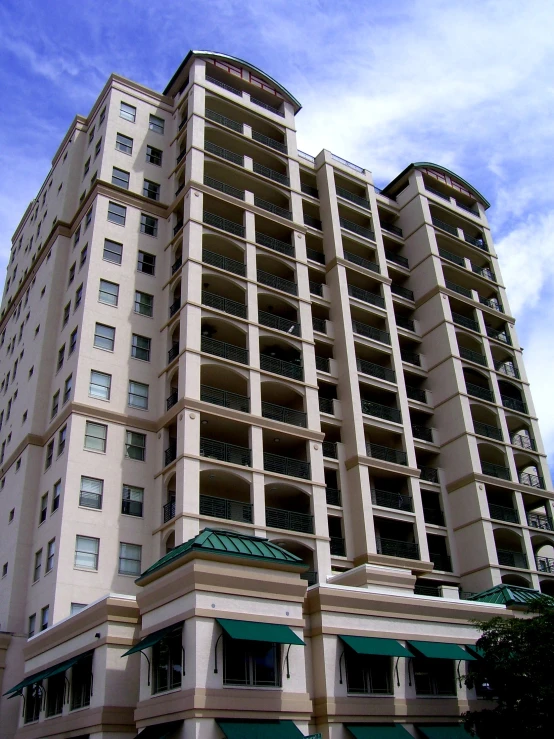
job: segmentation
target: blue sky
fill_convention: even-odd
[[[483,192],[492,204],[489,215],[513,314],[518,317],[517,327],[547,450],[554,461],[554,395],[551,390],[551,369],[554,365],[554,188],[551,175],[554,146],[554,33],[554,5],[546,0],[395,0],[271,0],[79,0],[2,0],[0,7],[0,86],[3,92],[0,125],[0,273],[3,277],[12,231],[47,174],[53,154],[76,113],[87,114],[111,71],[161,91],[190,48],[219,50],[248,60],[282,82],[305,106],[297,118],[299,147],[315,155],[324,147],[373,171],[375,183],[383,186],[411,161],[435,161],[457,172]]]

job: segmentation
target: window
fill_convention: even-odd
[[[104,242],[103,259],[116,264],[121,264],[122,260],[122,256],[123,244],[106,239]]]
[[[135,304],[134,311],[142,315],[152,317],[153,315],[153,296],[149,294],[144,293],[140,291],[135,291]]]
[[[158,226],[158,219],[143,213],[142,212],[140,223],[140,232],[157,238]]]
[[[74,351],[76,347],[77,340],[78,328],[75,328],[72,332],[70,336],[69,349],[68,356],[72,354]]]
[[[125,189],[129,189],[130,173],[116,167],[113,167],[112,176],[112,184],[116,185]]]
[[[413,665],[415,681],[416,695],[456,696],[456,692],[454,660],[440,659],[414,658]]]
[[[65,344],[58,350],[57,371],[61,369],[64,363],[65,353]]]
[[[119,285],[115,283],[100,279],[99,294],[99,302],[105,303],[110,305],[117,306],[118,302]]]
[[[108,220],[121,226],[125,226],[126,218],[126,207],[118,204],[110,200],[108,208]]]
[[[53,491],[53,496],[52,500],[51,513],[57,510],[59,507],[61,488],[61,480],[59,480],[54,484]]]
[[[133,139],[120,133],[117,133],[116,138],[116,143],[115,148],[119,151],[126,154],[131,155],[133,146]]]
[[[125,453],[128,458],[140,461],[144,461],[145,459],[146,435],[138,432],[126,431]]]
[[[94,156],[95,160],[99,155],[101,150],[102,141],[102,138],[101,138],[96,142]]]
[[[48,444],[46,450],[46,455],[45,470],[47,470],[51,465],[53,460],[54,448],[54,440],[51,440]]]
[[[143,511],[144,489],[139,487],[123,485],[122,498],[122,514],[142,517]]]
[[[2,569],[2,578],[3,578],[7,575],[8,571],[8,564],[7,562],[3,564]]]
[[[98,570],[99,539],[97,538],[78,535],[76,536],[75,557],[75,566],[92,570]]]
[[[153,275],[155,274],[155,265],[156,259],[155,255],[139,250],[138,255],[138,259],[137,270],[146,274]]]
[[[78,243],[80,238],[81,227],[79,226],[75,232],[74,235],[73,244],[74,248]]]
[[[70,315],[70,311],[71,305],[70,303],[67,303],[64,308],[63,314],[63,318],[62,327],[64,327],[67,323],[69,319]]]
[[[65,426],[59,431],[58,438],[58,448],[57,453],[59,457],[65,449],[66,442],[67,438],[67,426]]]
[[[84,167],[83,178],[84,179],[87,175],[89,171],[90,167],[90,163],[91,161],[90,156],[85,163]]]
[[[52,401],[51,414],[51,418],[54,418],[56,414],[57,414],[59,409],[59,405],[60,391],[56,391],[56,392],[53,396]]]
[[[9,513],[9,523],[10,523],[14,520],[15,510],[16,509],[11,509]],[[5,483],[5,478],[4,479],[3,477],[2,482]]]
[[[48,605],[41,609],[41,631],[43,631],[47,629],[49,624],[49,607]]]
[[[145,361],[150,361],[151,338],[133,334],[132,337],[131,357]]]
[[[28,638],[30,638],[34,635],[36,626],[36,614],[31,614],[33,615],[29,616],[28,623]]]
[[[28,723],[39,720],[43,697],[44,693],[41,680],[28,686],[26,692],[24,707],[24,722]]]
[[[62,713],[66,686],[65,677],[65,673],[50,676],[48,679],[48,687],[46,695],[46,717],[58,715]]]
[[[149,129],[157,133],[162,134],[164,133],[164,129],[165,121],[161,118],[150,113],[149,120]]]
[[[281,687],[280,656],[280,646],[273,643],[248,641],[232,639],[224,636],[224,672],[223,681],[224,685],[270,686]]]
[[[92,690],[92,674],[93,654],[90,654],[78,661],[72,668],[71,693],[70,709],[75,710],[90,705],[90,698]]]
[[[110,398],[112,375],[93,370],[91,372],[89,388],[89,396],[105,400],[109,400]]]
[[[160,166],[162,165],[162,151],[158,149],[151,146],[147,145],[146,150],[146,161],[155,165]]]
[[[42,563],[42,548],[35,553],[34,563],[33,582],[38,581],[40,579]]]
[[[49,572],[53,569],[55,553],[55,539],[53,539],[48,542],[47,548],[47,552],[45,573]]]
[[[89,244],[85,245],[81,251],[79,268],[80,268],[85,264],[87,256],[88,250],[88,245]]]
[[[87,604],[77,603],[72,602],[70,606],[70,616],[77,615],[75,614],[79,613],[87,607]]]
[[[120,117],[126,120],[134,123],[136,119],[136,107],[122,101],[121,100],[120,107]]]
[[[124,543],[120,543],[119,560],[119,574],[136,576],[141,574],[141,553],[142,547],[138,545]]]
[[[86,449],[101,452],[106,452],[107,425],[86,421],[85,439],[84,446]]]
[[[151,199],[159,202],[160,196],[160,185],[152,181],[145,179],[143,186],[143,196]]]
[[[152,691],[154,694],[170,690],[181,686],[182,676],[182,657],[183,653],[182,638],[182,625],[180,625],[170,632],[160,641],[152,647],[152,676],[153,680]]]
[[[88,141],[88,145],[90,145],[92,142],[94,138],[95,132],[95,128],[94,125],[89,133]]]
[[[79,501],[79,505],[90,508],[98,509],[102,508],[103,489],[104,481],[100,479],[85,476],[81,476],[81,480]]]
[[[112,351],[114,350],[115,338],[115,328],[96,322],[94,338],[94,346],[105,350]]]
[[[63,404],[65,404],[69,399],[71,395],[72,387],[72,375],[71,375],[66,378],[64,385]]]
[[[83,289],[83,284],[81,284],[77,289],[75,294],[74,305],[74,312],[78,308],[80,304],[82,299]]]
[[[149,385],[130,380],[129,382],[128,399],[128,406],[138,408],[145,410],[148,410],[148,403]]]
[[[347,647],[345,654],[347,689],[348,693],[367,694],[380,694],[393,695],[392,678],[392,661],[390,656],[364,655],[359,655]]]
[[[87,229],[91,222],[92,218],[92,212],[93,210],[92,205],[91,207],[86,214],[85,219],[85,230]]]
[[[106,107],[105,105],[100,114],[99,121],[99,127],[104,122],[106,114]]]
[[[48,493],[45,493],[41,498],[41,504],[39,518],[39,525],[43,523],[46,519],[47,515],[48,499]]]

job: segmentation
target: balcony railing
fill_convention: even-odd
[[[426,466],[422,466],[420,469],[420,480],[423,481],[433,483],[439,483],[438,469]]]
[[[353,285],[348,284],[348,292],[350,296],[367,303],[383,308],[385,307],[385,300],[379,295]]]
[[[323,372],[330,373],[330,359],[325,357],[317,356],[316,354],[315,361],[317,370]]]
[[[492,326],[486,325],[486,330],[489,337],[502,342],[511,346],[512,342],[511,338],[506,330],[502,330],[494,329]]]
[[[290,186],[290,181],[289,177],[281,173],[270,168],[260,164],[256,162],[253,162],[253,170],[254,172],[274,181],[286,186]]]
[[[363,359],[357,358],[356,362],[357,364],[357,369],[364,374],[395,383],[396,381],[396,375],[394,370],[390,369]]]
[[[526,414],[528,414],[528,411],[526,403],[516,398],[501,395],[501,401],[503,406],[511,410]]]
[[[414,295],[413,291],[409,289],[397,284],[393,282],[390,286],[392,293],[396,295],[407,299],[413,301],[414,299]]]
[[[270,403],[262,400],[262,416],[266,418],[301,427],[307,427],[307,416],[305,412],[292,409],[279,405]]]
[[[215,517],[240,522],[253,523],[253,506],[249,503],[244,503],[232,500],[210,496],[200,495],[199,506],[199,512],[201,516]]]
[[[340,490],[326,486],[326,500],[327,504],[340,507],[342,505],[341,500],[341,494]]]
[[[264,354],[260,354],[260,369],[294,379],[299,380],[303,380],[303,369],[301,365]]]
[[[432,221],[433,225],[457,237],[458,235],[458,229],[451,225],[436,217],[432,217]]]
[[[319,252],[309,247],[306,248],[307,259],[323,265],[325,264],[325,255],[321,252]]]
[[[415,332],[415,324],[413,320],[399,315],[395,315],[395,320],[397,327],[403,328],[410,331]]]
[[[313,294],[318,296],[323,297],[323,284],[312,281],[309,281],[309,286],[310,294]]]
[[[206,336],[202,336],[201,341],[201,351],[220,357],[243,364],[249,364],[249,359],[248,350],[241,347],[214,339]]]
[[[318,400],[320,412],[326,413],[334,416],[334,399],[330,398],[319,396]]]
[[[434,525],[443,526],[445,525],[445,521],[443,511],[439,508],[431,508],[423,507],[424,519],[425,523]]]
[[[446,201],[450,202],[450,198],[449,196],[434,188],[426,184],[425,187],[426,191],[430,192],[435,195]]]
[[[243,466],[251,467],[251,450],[247,448],[206,438],[200,437],[200,456],[214,459]]]
[[[460,201],[456,200],[455,199],[456,206],[464,210],[469,213],[478,218],[480,217],[479,213],[474,210],[469,206],[466,205]]]
[[[313,330],[325,334],[327,333],[327,324],[326,320],[313,316],[312,319],[312,326]]]
[[[298,150],[298,156],[312,163],[316,162],[315,161],[315,157],[307,153],[300,150]]]
[[[495,297],[491,298],[487,298],[480,296],[479,298],[479,302],[484,305],[490,308],[503,313],[504,312],[502,303]]]
[[[441,597],[441,593],[440,586],[432,586],[422,585],[416,582],[414,586],[414,595],[420,595],[437,597]]]
[[[292,281],[258,269],[257,272],[257,279],[260,283],[280,290],[292,295],[297,295],[297,284]]]
[[[443,553],[429,553],[430,560],[433,564],[435,569],[446,572],[452,572],[452,567],[451,560],[449,556]]]
[[[178,401],[178,391],[173,391],[170,395],[166,400],[166,410],[168,410],[175,405]]]
[[[288,220],[292,220],[292,212],[289,210],[281,207],[255,195],[254,198],[254,204],[258,207]]]
[[[528,569],[528,564],[526,555],[520,552],[499,549],[497,552],[498,561],[499,565],[504,566],[515,567],[524,569]]]
[[[356,320],[353,320],[352,324],[354,332],[361,335],[388,345],[391,343],[390,334],[387,332]]]
[[[524,485],[539,489],[545,489],[546,487],[544,479],[542,476],[530,473],[524,472],[518,472],[519,482]]]
[[[419,554],[418,545],[415,543],[389,539],[384,539],[379,537],[376,542],[377,544],[377,553],[389,556],[400,557],[410,559],[419,559]]]
[[[178,298],[170,305],[169,310],[169,315],[170,319],[172,317],[180,310],[181,306],[181,300],[182,299]]]
[[[171,274],[173,275],[179,270],[182,265],[182,255],[175,260],[171,267]]]
[[[413,424],[411,428],[412,428],[412,433],[414,438],[419,440],[423,440],[432,443],[433,441],[433,433],[431,428],[419,425]]]
[[[175,517],[175,501],[171,501],[162,506],[163,522],[166,523],[171,520]]]
[[[337,442],[325,441],[322,444],[322,452],[324,457],[335,459],[338,459],[338,451]]]
[[[266,103],[254,97],[250,96],[250,101],[254,104],[267,110],[281,117],[284,117],[284,112],[280,109]]]
[[[205,385],[201,385],[200,390],[200,400],[212,404],[248,413],[250,409],[249,397]]]
[[[346,260],[371,271],[376,273],[380,273],[379,265],[367,259],[350,252],[344,250],[344,255]]]
[[[170,442],[169,446],[164,452],[164,461],[165,467],[175,461],[177,455],[177,451],[176,442]]]
[[[353,222],[342,217],[340,217],[340,226],[345,229],[363,237],[375,241],[375,235],[373,231],[369,228],[361,226]]]
[[[453,311],[452,312],[452,318],[454,323],[463,327],[479,333],[479,326],[478,322],[473,319],[467,317]]]
[[[413,511],[413,502],[411,496],[402,493],[386,491],[372,488],[371,495],[373,504],[376,505],[393,509],[405,511]]]
[[[496,277],[494,271],[489,267],[481,267],[476,265],[472,263],[471,268],[473,272],[483,277],[492,281],[496,281]]]
[[[332,153],[331,154],[332,159],[357,172],[363,174],[365,170],[361,167]]]
[[[370,202],[365,198],[359,196],[351,192],[346,189],[336,185],[336,192],[338,196],[343,198],[364,208],[370,210]]]
[[[345,557],[346,553],[345,540],[341,537],[330,537],[330,552],[331,556],[340,556]]]
[[[464,240],[469,243],[484,251],[488,252],[489,249],[483,238],[477,238],[470,235],[464,232]]]
[[[312,534],[314,529],[313,522],[313,516],[306,514],[270,507],[266,507],[266,526],[271,527]]]
[[[470,299],[473,299],[472,291],[449,280],[445,280],[445,286],[454,292]]]
[[[219,310],[233,316],[243,318],[247,318],[247,309],[246,305],[213,293],[203,290],[201,295],[202,305]]]
[[[204,148],[206,152],[213,154],[233,163],[243,167],[244,165],[244,156],[224,148],[209,141],[205,141]]]
[[[409,269],[409,263],[408,259],[390,250],[385,249],[385,256],[387,260],[394,263]]]
[[[369,457],[380,460],[394,463],[402,465],[407,465],[407,456],[406,452],[368,442],[366,442],[366,452]]]
[[[252,139],[269,147],[286,154],[287,152],[287,147],[285,143],[280,142],[257,131],[252,130]]]
[[[242,134],[244,128],[243,124],[218,113],[209,109],[205,109],[205,117],[210,120],[218,123],[230,129]]]
[[[264,453],[264,470],[268,472],[272,472],[296,477],[304,479],[310,479],[311,475],[310,468],[310,463],[292,458],[265,452]]]
[[[427,403],[426,392],[424,389],[419,388],[410,386],[406,386],[406,394],[409,399],[423,403]]]
[[[295,251],[294,246],[290,243],[284,242],[260,232],[256,232],[255,236],[256,238],[256,243],[288,256],[295,257]]]
[[[469,382],[466,382],[466,387],[467,393],[473,397],[477,397],[483,400],[490,402],[495,402],[494,394],[491,390]]]
[[[534,528],[551,531],[554,531],[554,524],[552,518],[543,514],[528,512],[527,515],[527,521],[529,526]]]
[[[401,237],[403,236],[403,232],[401,228],[391,223],[381,222],[381,229]]]
[[[168,352],[168,358],[167,363],[169,364],[178,356],[179,352],[179,343],[174,343],[171,348]]]
[[[206,175],[204,177],[204,184],[212,188],[236,198],[241,200],[245,200],[245,191],[234,187],[216,179]]]
[[[475,433],[499,441],[503,441],[503,436],[502,431],[499,427],[474,420],[473,424],[474,426]]]
[[[371,401],[362,399],[361,402],[362,413],[397,423],[401,423],[401,412],[397,409]]]
[[[488,366],[486,356],[481,353],[474,351],[464,347],[459,347],[460,356],[464,359],[474,362],[486,367]]]
[[[317,571],[307,570],[300,574],[300,578],[307,581],[308,587],[312,586],[316,584],[318,580],[318,575]]]
[[[494,366],[495,370],[513,378],[520,379],[520,374],[518,369],[514,362],[510,361],[495,361]]]
[[[447,260],[460,266],[465,267],[465,262],[464,258],[457,255],[441,247],[438,248],[439,254],[442,258]]]
[[[222,88],[238,96],[242,97],[242,91],[238,89],[220,81],[206,74],[205,80],[209,82]]]
[[[259,310],[258,313],[258,322],[262,325],[274,329],[279,330],[294,336],[300,336],[300,324],[290,320],[286,319],[275,314]]]
[[[522,433],[520,434],[516,434],[511,437],[511,444],[519,447],[525,449],[533,451],[537,451],[536,443],[534,439],[526,434]]]
[[[243,263],[218,254],[203,248],[202,257],[203,262],[210,265],[240,276],[246,276],[246,265]]]
[[[400,353],[401,353],[401,357],[403,361],[417,366],[421,366],[421,359],[420,355],[412,351],[401,348]]]
[[[318,230],[322,230],[322,224],[321,220],[314,217],[308,214],[303,213],[303,221],[305,225],[309,226]]]
[[[510,523],[519,524],[519,517],[517,512],[514,508],[495,504],[489,503],[489,510],[491,518],[504,521]]]
[[[176,235],[183,226],[184,222],[183,219],[179,219],[175,225],[173,229],[173,236],[177,236]]]
[[[301,191],[309,196],[319,199],[319,192],[317,188],[308,185],[302,182],[301,183]]]
[[[554,573],[554,559],[551,558],[538,556],[536,558],[536,562],[537,570],[540,572],[550,573]]]
[[[179,154],[177,157],[176,164],[178,165],[183,161],[186,156],[186,151],[184,148]]]
[[[499,465],[483,461],[481,461],[481,465],[483,474],[500,479],[507,480],[511,480],[511,474],[509,468],[504,466]]]
[[[220,216],[204,211],[203,216],[203,220],[205,224],[215,227],[237,236],[244,238],[245,234],[245,228],[241,225]]]

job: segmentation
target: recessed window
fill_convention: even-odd
[[[69,349],[68,355],[71,355],[74,351],[76,347],[77,340],[78,328],[75,328],[72,332],[70,336]]]
[[[8,563],[4,563],[2,567],[2,578],[6,576],[8,572]]]
[[[76,263],[75,263],[70,267],[68,281],[68,285],[70,285],[73,281],[75,277],[76,267]]]
[[[88,245],[89,244],[85,245],[81,251],[79,268],[80,268],[85,264],[88,252]]]
[[[60,391],[56,391],[56,392],[53,396],[52,400],[51,413],[51,419],[54,418],[57,413],[58,413],[59,407]]]
[[[91,207],[86,214],[85,219],[85,230],[87,229],[90,224],[92,220],[92,212],[93,210],[92,205]]]
[[[110,262],[117,264],[121,264],[122,260],[122,256],[123,244],[109,240],[110,239],[105,239],[104,244],[103,255],[103,259]]]
[[[160,166],[162,165],[162,151],[158,149],[151,146],[147,145],[146,150],[146,161],[155,165]]]
[[[99,155],[101,150],[102,141],[102,138],[100,138],[97,142],[95,146],[95,151],[94,156],[95,160]]]
[[[71,395],[72,389],[72,375],[71,375],[66,378],[64,385],[63,404],[65,404],[69,399]]]
[[[125,227],[126,217],[126,207],[118,204],[114,202],[110,201],[108,208],[108,215],[107,219],[112,222]]]
[[[126,154],[131,155],[133,146],[133,139],[120,133],[117,133],[116,138],[116,143],[115,148],[119,151]]]
[[[52,499],[51,514],[59,508],[60,497],[61,491],[61,480],[59,480],[54,484],[53,491],[53,497]]]
[[[42,548],[35,553],[34,563],[33,576],[33,583],[39,580],[41,575],[42,561]]]
[[[133,334],[132,339],[131,357],[145,361],[150,361],[151,343],[151,338]]]
[[[54,450],[54,440],[51,440],[48,444],[46,448],[46,452],[45,469],[46,471],[51,465],[53,460]]]
[[[71,304],[67,303],[64,308],[62,326],[66,325],[69,319],[70,315]]]
[[[122,514],[142,517],[143,513],[144,490],[143,488],[127,485],[123,485],[122,498]]]
[[[224,666],[223,685],[236,685],[264,687],[281,687],[280,655],[280,645],[272,643],[248,641],[228,638],[230,637],[224,636]]]
[[[75,566],[92,570],[98,570],[99,540],[98,538],[76,535],[75,558]]]
[[[105,373],[103,373],[92,369],[89,386],[89,396],[105,400],[109,400],[110,398],[112,375]]]
[[[84,444],[85,449],[101,452],[106,452],[107,425],[95,423],[96,422],[86,421],[85,439]]]
[[[126,431],[125,453],[126,457],[140,461],[145,461],[146,435],[141,433],[130,431]]]
[[[348,693],[365,694],[373,694],[392,695],[393,691],[392,684],[392,660],[390,656],[365,655],[358,655],[347,646],[345,656],[347,684]]]
[[[65,344],[58,350],[57,371],[61,369],[64,363],[65,353]]]
[[[77,289],[75,294],[74,305],[74,312],[78,308],[80,304],[82,299],[83,289],[83,284],[81,284]]]
[[[146,384],[130,380],[129,382],[128,399],[128,406],[138,408],[145,410],[148,410],[148,404],[149,386]]]
[[[125,102],[121,101],[120,106],[120,117],[124,119],[133,123],[136,121],[136,107],[133,106]]]
[[[85,476],[81,476],[80,492],[79,499],[79,505],[82,506],[95,509],[101,509],[102,507],[103,490],[104,480]]]
[[[47,516],[48,500],[48,493],[45,493],[41,498],[41,502],[39,518],[39,525],[45,521]]]
[[[58,448],[57,453],[59,457],[64,451],[66,443],[67,435],[67,426],[65,426],[59,431],[58,438]]]
[[[99,118],[99,127],[104,122],[106,114],[106,107],[105,105],[101,112]]]
[[[100,279],[99,292],[99,302],[105,303],[114,306],[118,306],[119,285],[115,283]]]
[[[90,700],[92,692],[93,678],[92,668],[93,664],[93,655],[92,654],[81,659],[73,666],[72,671],[70,709],[75,710],[90,705]]]
[[[121,187],[125,189],[129,189],[130,173],[116,167],[113,167],[112,174],[112,184]]]
[[[42,632],[43,631],[47,629],[49,624],[49,606],[45,606],[45,607],[41,609],[41,624],[40,628]]]
[[[164,133],[164,129],[165,123],[164,119],[154,115],[150,113],[149,120],[149,129],[157,133],[162,134]]]
[[[140,291],[135,291],[135,306],[134,308],[135,312],[145,316],[152,317],[153,315],[153,296],[149,294],[144,293]]]
[[[454,660],[441,659],[413,658],[413,666],[415,681],[416,695],[456,696],[456,689]]]
[[[73,245],[74,247],[78,244],[80,237],[81,227],[79,226],[75,232],[74,235],[73,241]]]
[[[151,199],[159,202],[160,196],[160,185],[152,181],[144,179],[143,188],[143,196]]]
[[[183,655],[182,632],[182,625],[180,625],[164,636],[164,638],[152,647],[152,691],[154,694],[174,689],[181,686],[182,678],[182,659]]]
[[[94,343],[95,347],[110,351],[114,351],[115,337],[115,328],[97,322],[95,326]]]
[[[30,638],[35,634],[36,622],[36,614],[31,614],[33,615],[29,616],[28,623],[28,638]]]
[[[157,237],[158,229],[158,219],[143,213],[142,212],[140,222],[140,231],[145,234],[155,237]]]
[[[90,145],[92,142],[94,138],[95,132],[95,128],[94,125],[89,133],[88,141],[88,145]]]
[[[155,274],[155,269],[156,259],[155,255],[139,250],[138,257],[137,270],[146,274],[153,275]]]
[[[84,167],[83,178],[84,179],[87,175],[89,171],[90,167],[90,163],[91,161],[90,156],[85,163]]]
[[[53,569],[55,553],[55,539],[53,539],[48,542],[47,548],[46,565],[45,572],[48,573]]]
[[[119,566],[118,570],[119,574],[130,575],[135,576],[140,575],[141,569],[141,555],[142,547],[139,545],[129,544],[120,542],[119,561]]]

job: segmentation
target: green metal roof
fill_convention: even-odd
[[[217,618],[216,620],[228,636],[234,639],[284,644],[291,644],[305,646],[305,643],[294,633],[290,627],[286,625],[260,622],[253,622],[233,619]]]
[[[376,655],[402,657],[413,657],[412,653],[404,647],[395,639],[343,635],[339,635],[341,640],[359,655]]]
[[[219,726],[225,735],[227,739],[304,739],[303,735],[292,720],[256,721],[244,721],[224,720],[216,719]]]
[[[148,576],[193,551],[219,553],[247,560],[279,563],[290,566],[295,566],[302,570],[307,568],[300,558],[264,538],[245,535],[233,531],[205,528],[195,537],[180,545],[162,557],[143,573],[135,582],[139,583]]]
[[[351,732],[356,739],[409,739],[412,735],[402,725],[398,724],[379,725],[377,724],[345,724],[346,728]]]
[[[514,604],[521,605],[527,605],[532,604],[539,600],[550,598],[539,591],[529,588],[518,586],[504,584],[500,584],[490,589],[469,597],[468,600],[497,604],[503,604],[507,606]]]

